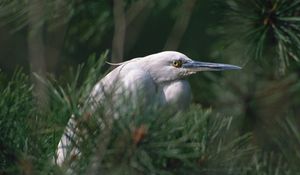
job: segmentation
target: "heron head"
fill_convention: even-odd
[[[165,51],[145,57],[146,62],[146,66],[148,70],[155,80],[159,82],[170,81],[180,79],[192,74],[203,71],[213,71],[234,70],[240,69],[242,68],[234,65],[217,63],[213,63],[196,61],[189,58],[185,55],[181,53],[173,51]]]

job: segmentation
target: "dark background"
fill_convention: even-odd
[[[295,0],[279,1],[265,0],[261,1],[251,0],[246,2],[239,0],[218,1],[214,0],[96,0],[12,1],[1,0],[0,5],[0,64],[1,72],[7,78],[3,78],[2,87],[6,86],[4,79],[9,80],[16,68],[23,68],[24,72],[30,76],[33,71],[44,77],[52,77],[65,86],[69,69],[87,61],[90,55],[94,54],[98,56],[108,50],[108,62],[120,62],[133,58],[167,50],[174,50],[184,53],[189,57],[196,60],[233,64],[243,67],[241,71],[217,72],[210,72],[200,73],[189,78],[193,92],[193,103],[202,105],[205,109],[212,108],[214,113],[220,113],[238,118],[238,129],[241,134],[249,132],[253,134],[252,142],[263,150],[282,152],[289,156],[294,154],[293,162],[299,163],[300,157],[299,121],[300,105],[300,63],[296,60],[300,55],[299,2]],[[32,75],[30,79],[38,91],[42,91],[43,87]],[[105,65],[103,72],[110,67]],[[40,96],[43,100],[43,93],[39,92]],[[295,131],[291,135],[290,130]]]
[[[260,127],[273,127],[272,121],[290,114],[298,116],[298,110],[297,97],[288,89],[298,81],[299,73],[299,63],[289,58],[289,66],[282,68],[279,59],[267,50],[259,59],[248,53],[249,40],[242,40],[243,31],[246,26],[242,22],[243,16],[239,19],[232,19],[224,2],[204,0],[182,1],[178,0],[152,1],[117,1],[124,8],[114,13],[117,5],[113,0],[93,0],[79,1],[43,2],[34,1],[26,3],[2,2],[2,16],[0,32],[0,59],[1,71],[7,75],[11,75],[17,67],[22,67],[27,73],[36,72],[42,75],[54,75],[58,80],[63,78],[69,68],[85,62],[91,54],[99,55],[107,50],[109,51],[109,61],[118,62],[166,50],[175,50],[181,52],[194,59],[203,61],[222,62],[242,66],[243,70],[238,72],[210,73],[201,73],[190,78],[194,96],[193,101],[205,107],[210,107],[229,115],[236,115],[245,119],[242,130],[251,131],[258,127],[259,136],[263,136],[266,130],[260,131]],[[270,40],[271,45],[276,45],[276,40]],[[113,43],[120,44],[113,49]],[[116,27],[123,28],[115,31]],[[31,17],[30,11],[34,11]],[[245,15],[250,12],[244,11]],[[276,50],[276,47],[270,49]],[[269,136],[265,137],[269,140]]]

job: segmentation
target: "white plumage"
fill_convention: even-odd
[[[97,83],[94,87],[87,102],[90,107],[89,112],[93,113],[99,105],[103,106],[106,113],[115,118],[121,117],[122,111],[130,109],[143,108],[153,105],[157,105],[161,108],[173,108],[173,111],[183,110],[187,108],[191,99],[191,92],[189,83],[185,78],[190,75],[202,71],[217,71],[235,69],[240,69],[240,67],[226,64],[200,62],[192,60],[183,54],[172,51],[166,51],[147,56],[130,60],[119,64],[119,66],[113,70]],[[64,133],[58,145],[56,160],[56,164],[61,165],[71,156],[80,154],[80,150],[79,150],[73,146],[74,140],[78,139],[76,136],[76,122],[74,116],[72,116],[69,121]]]

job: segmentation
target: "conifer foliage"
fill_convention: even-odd
[[[200,56],[197,49],[203,46],[199,52],[209,51],[209,40],[198,41],[197,37],[204,37],[206,32],[197,30],[203,27],[204,21],[198,21],[200,11],[206,8],[204,4],[213,1],[205,1],[157,0],[124,0],[124,9],[116,7],[114,3],[122,1],[102,0],[1,0],[0,5],[0,24],[13,31],[9,32],[17,35],[15,40],[20,41],[18,37],[30,39],[30,34],[38,33],[40,42],[26,42],[34,48],[45,43],[44,62],[58,66],[61,60],[67,62],[73,59],[82,60],[88,55],[91,56],[76,68],[71,67],[69,73],[61,71],[59,76],[34,74],[18,69],[10,76],[4,72],[0,72],[0,174],[128,174],[132,175],[165,174],[244,175],[300,175],[300,129],[299,125],[300,101],[299,65],[300,53],[300,0],[214,0],[220,8],[218,12],[223,23],[217,23],[223,36],[221,43],[229,43],[234,46],[222,50],[224,62],[238,61],[243,64],[245,58],[256,58],[243,65],[243,70],[236,74],[203,73],[199,79],[191,79],[193,91],[197,93],[189,110],[175,113],[171,110],[164,110],[151,106],[145,110],[128,110],[117,118],[110,116],[108,125],[107,116],[101,106],[93,114],[85,113],[86,101],[93,87],[102,77],[109,68],[105,63],[110,57],[108,53],[99,54],[112,44],[115,23],[113,10],[121,10],[119,14],[126,22],[121,20],[121,24],[126,26],[122,34],[124,45],[124,55],[142,55],[146,53],[162,50],[168,31],[175,31],[169,37],[171,41],[176,41],[176,47],[188,54]],[[55,165],[53,161],[58,143],[69,119],[73,114],[82,132],[76,145],[82,154],[67,159],[62,167]],[[45,87],[47,98],[44,105],[37,104],[36,80]],[[151,32],[157,25],[160,30],[156,33]],[[276,71],[281,72],[280,76],[276,76]],[[20,50],[20,55],[28,52]],[[184,11],[189,13],[182,18]],[[198,47],[200,41],[205,43]],[[218,50],[218,46],[210,50]]]
[[[300,28],[300,16],[299,12],[300,8],[300,1],[296,0],[251,0],[247,1],[239,0],[228,0],[219,2],[224,5],[226,17],[224,21],[227,27],[227,34],[238,40],[243,39],[247,44],[248,53],[250,53],[253,58],[260,59],[270,58],[269,62],[273,62],[283,71],[285,70],[291,59],[299,61],[300,55],[299,49],[300,45],[300,34],[299,36]]]

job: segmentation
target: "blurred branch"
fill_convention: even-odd
[[[180,13],[178,13],[178,18],[175,23],[167,41],[165,45],[164,50],[177,50],[184,34],[188,26],[193,9],[197,1],[198,0],[185,0],[181,6]]]
[[[64,42],[66,32],[68,23],[67,24],[68,18],[68,12],[66,8],[68,4],[67,4],[66,0],[56,0],[55,2],[55,6],[54,11],[55,15],[49,22],[49,26],[52,26],[51,27],[47,32],[47,46],[46,50],[47,62],[47,67],[50,72],[56,72],[58,62]]]
[[[138,1],[137,1],[132,5],[131,6],[126,13],[126,18],[127,26],[131,24],[137,17],[139,17],[142,12],[149,6],[151,2],[154,2],[150,0],[140,0]]]
[[[114,0],[113,11],[115,25],[114,26],[114,32],[112,48],[112,60],[111,60],[113,63],[122,62],[123,55],[124,51],[125,33],[126,29],[126,22],[124,8],[124,1],[122,0]]]
[[[113,9],[115,25],[115,30],[113,39],[112,58],[112,62],[122,62],[124,53],[132,48],[132,47],[136,42],[140,32],[143,26],[146,21],[145,19],[149,16],[153,3],[153,1],[149,0],[140,0],[132,3],[127,11],[124,10],[124,1],[115,0],[114,2]],[[126,38],[130,38],[130,40],[126,40]]]
[[[126,13],[126,37],[131,39],[127,40],[126,39],[125,52],[130,50],[135,44],[137,40],[141,30],[146,22],[149,15],[153,6],[153,1],[151,0],[139,0],[141,1],[137,1],[130,6]]]
[[[42,17],[43,19],[43,14],[44,6],[43,1],[37,0],[30,0],[28,8],[29,8],[28,16],[29,26],[29,31],[27,40],[28,44],[29,56],[30,68],[32,73],[35,73],[42,77],[45,77],[46,73],[45,57],[44,53],[45,49],[43,39],[43,31],[42,33],[43,22]],[[35,86],[35,88],[34,92],[37,98],[37,104],[41,106],[40,107],[44,108],[47,101],[47,94],[45,85],[36,79],[32,74],[31,78]]]

